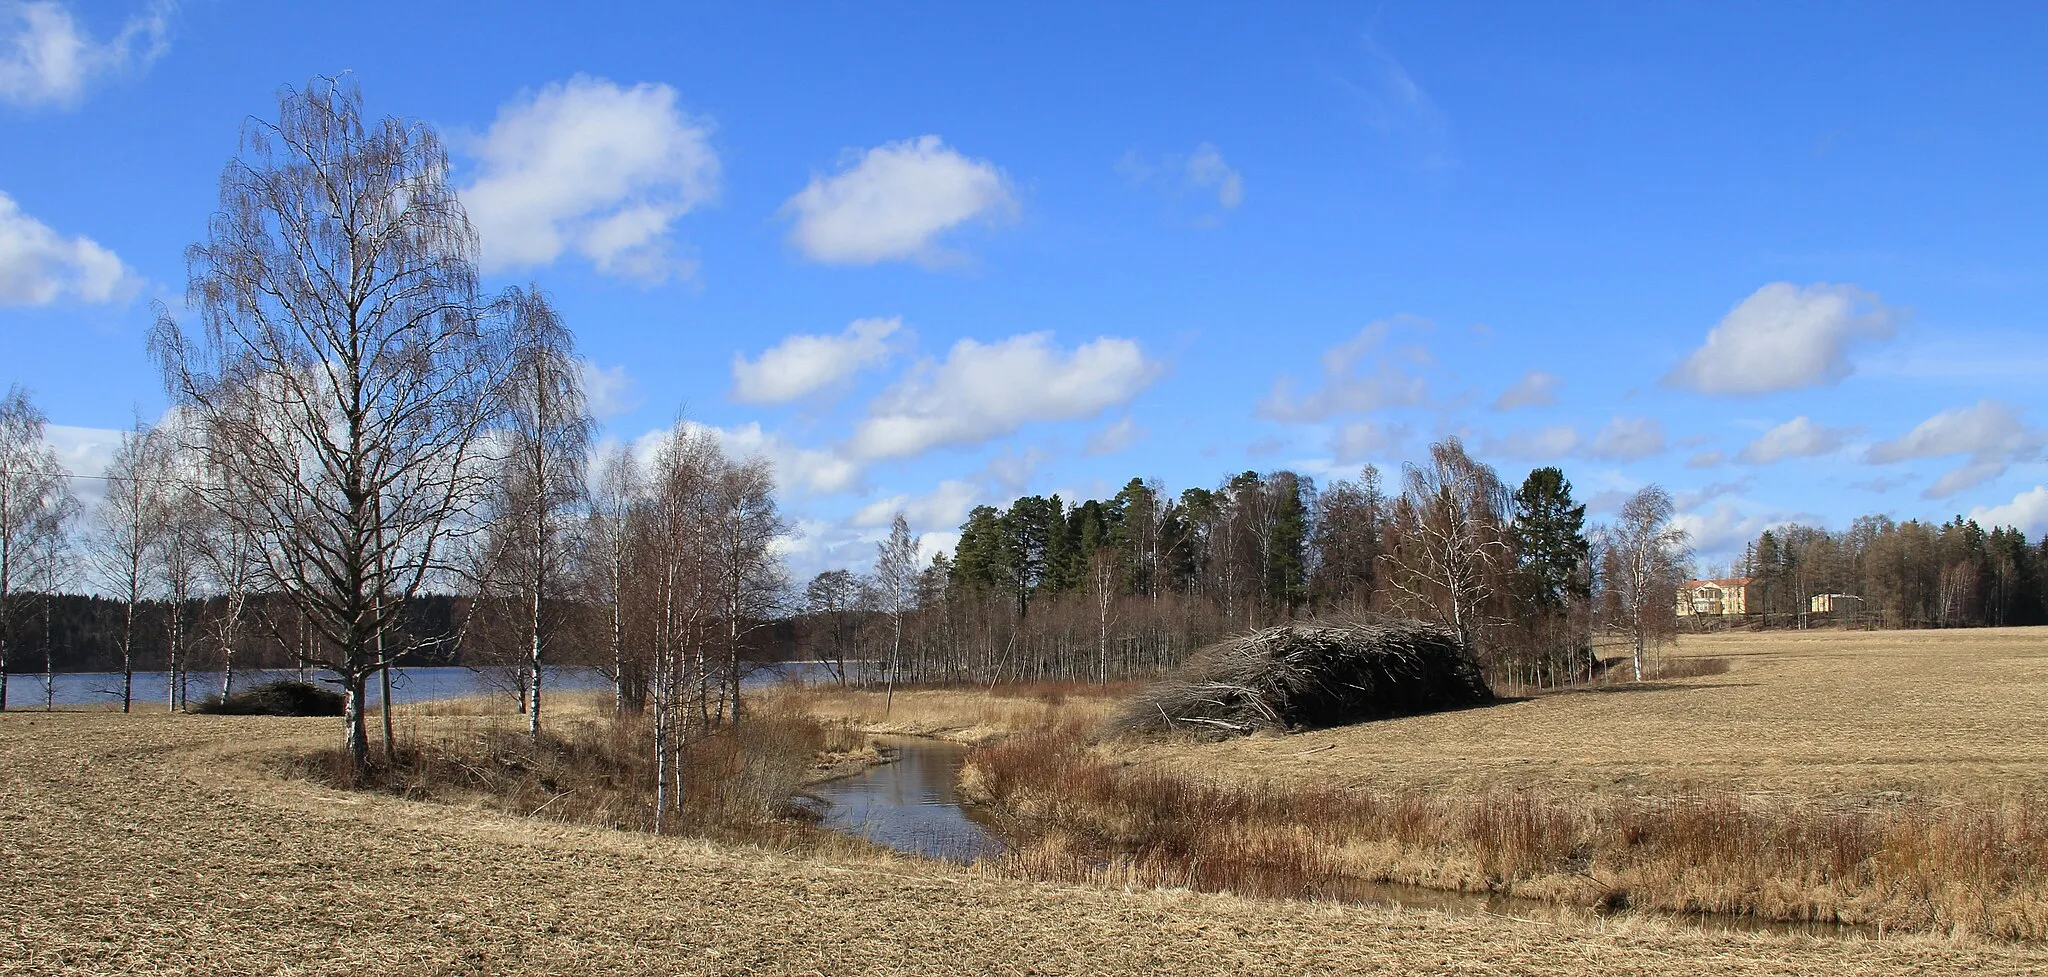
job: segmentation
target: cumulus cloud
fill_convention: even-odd
[[[606,80],[579,75],[506,104],[474,149],[479,171],[476,181],[460,193],[480,234],[487,271],[549,264],[569,250],[584,256],[602,272],[652,282],[694,274],[694,262],[671,256],[670,228],[677,219],[717,196],[721,165],[710,143],[711,122],[684,113],[675,88],[646,82],[627,88]]]
[[[1358,335],[1325,351],[1321,357],[1322,385],[1307,394],[1297,393],[1294,377],[1282,376],[1257,408],[1258,415],[1280,421],[1319,421],[1332,416],[1423,404],[1428,398],[1427,383],[1414,369],[1430,362],[1428,351],[1416,345],[1389,348],[1388,343],[1394,330],[1422,331],[1429,327],[1427,321],[1405,315],[1373,322],[1362,329]]]
[[[2003,526],[2016,527],[2032,535],[2048,534],[2048,486],[2037,486],[2014,495],[2010,502],[1993,506],[1978,506],[1971,509],[1968,517],[1984,527]]]
[[[861,370],[886,363],[891,354],[890,338],[901,330],[901,317],[857,319],[838,335],[792,335],[752,360],[736,353],[733,362],[733,398],[741,402],[770,404],[790,402],[841,384]]]
[[[853,454],[865,458],[907,458],[939,446],[974,444],[1007,434],[1031,422],[1082,419],[1126,403],[1159,375],[1160,369],[1133,340],[1104,336],[1066,352],[1056,347],[1049,333],[1033,333],[985,344],[969,338],[956,343],[943,361],[923,361],[869,406],[868,416],[858,424],[852,443]]]
[[[1889,338],[1895,331],[1897,314],[1880,303],[1877,296],[1850,285],[1817,284],[1801,287],[1779,281],[1762,287],[1732,309],[1708,334],[1705,342],[1666,377],[1666,382],[1708,394],[1725,395],[1757,394],[1837,383],[1853,370],[1846,354],[1854,343]]]
[[[81,29],[66,6],[57,2],[0,2],[0,99],[20,106],[75,105],[91,84],[103,77],[146,67],[168,51],[171,2],[151,2],[143,12],[127,19],[113,37],[99,42]]]
[[[1492,406],[1494,410],[1504,411],[1527,407],[1554,405],[1557,401],[1556,392],[1561,380],[1557,375],[1539,370],[1531,370],[1498,397]]]
[[[1968,459],[1963,466],[1940,477],[1922,493],[1925,498],[1944,498],[2003,475],[2011,463],[2038,460],[2048,440],[2048,433],[2028,427],[2015,411],[2004,403],[1987,399],[1968,408],[1951,408],[1925,420],[1901,437],[1871,446],[1866,458],[1877,464],[1962,455]]]
[[[918,530],[949,529],[962,525],[973,506],[983,497],[981,487],[970,481],[950,479],[941,482],[932,492],[917,496],[898,494],[874,501],[856,511],[849,523],[855,527],[870,528],[888,526],[896,512],[902,511],[911,527]]]
[[[66,298],[89,303],[120,302],[132,297],[141,282],[112,251],[83,236],[66,237],[22,211],[12,197],[0,191],[0,305],[41,306]]]
[[[1135,424],[1131,417],[1126,416],[1089,436],[1085,451],[1088,456],[1102,456],[1121,452],[1144,437],[1146,432]]]
[[[637,382],[628,375],[623,365],[605,368],[588,359],[580,359],[577,364],[581,383],[590,412],[600,421],[636,410],[643,401],[639,394]]]
[[[1850,429],[1828,427],[1812,421],[1809,417],[1802,415],[1769,430],[1744,448],[1737,456],[1742,463],[1760,465],[1795,458],[1812,457],[1832,453],[1840,448],[1851,433]]]
[[[934,134],[868,149],[842,171],[829,177],[818,175],[781,207],[781,214],[794,222],[787,239],[805,257],[824,264],[867,265],[896,260],[913,260],[929,266],[944,264],[958,257],[936,243],[943,233],[977,218],[993,223],[1014,218],[1019,205],[1004,174],[992,162],[969,158],[948,147]]]

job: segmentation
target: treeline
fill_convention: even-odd
[[[300,666],[307,632],[295,623],[289,606],[269,595],[252,595],[251,602],[277,602],[277,606],[252,613],[255,617],[284,622],[284,634],[244,628],[229,633],[234,647],[223,648],[205,636],[216,635],[228,608],[224,597],[194,598],[177,607],[162,599],[144,600],[136,609],[131,666],[141,671],[170,671],[175,664],[193,671],[221,672],[231,666],[251,670],[292,669]],[[9,672],[119,672],[123,669],[122,648],[128,627],[127,608],[123,601],[95,595],[15,592],[9,596],[10,607],[0,618],[9,622]],[[469,601],[439,594],[416,597],[404,606],[396,631],[404,636],[453,635]],[[465,665],[471,661],[457,642],[441,647],[414,650],[396,666]],[[174,629],[197,635],[188,658],[177,662],[167,639]],[[195,689],[201,696],[219,692],[217,688]],[[403,639],[408,648],[418,643]]]
[[[1216,486],[1169,493],[1160,483],[1133,479],[1111,498],[1078,501],[1032,495],[970,512],[953,553],[941,553],[919,574],[909,611],[879,620],[877,587],[847,569],[822,572],[805,589],[803,642],[820,660],[877,662],[881,672],[917,681],[998,681],[1008,679],[1117,679],[1154,674],[1225,633],[1297,618],[1392,613],[1434,620],[1459,632],[1497,680],[1512,686],[1569,684],[1594,670],[1592,640],[1602,629],[1623,634],[1638,648],[1672,629],[1672,596],[1688,563],[1684,534],[1670,529],[1671,499],[1654,485],[1637,494],[1613,525],[1593,530],[1560,469],[1536,468],[1511,492],[1491,467],[1473,460],[1455,438],[1432,446],[1428,461],[1407,466],[1391,491],[1375,468],[1322,487],[1298,472],[1243,472]],[[900,547],[901,523],[883,552]]]
[[[1825,595],[1826,618],[1864,626],[1895,628],[1995,626],[2048,624],[2048,538],[2035,545],[2016,527],[1984,527],[1958,516],[1947,522],[1897,521],[1882,515],[1866,515],[1839,532],[1796,524],[1765,531],[1747,546],[1736,571],[1753,579],[1750,610],[1772,625],[1809,623],[1815,616],[1814,597]]]

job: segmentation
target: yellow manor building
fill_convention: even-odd
[[[1730,578],[1713,580],[1688,580],[1678,589],[1675,612],[1681,617],[1723,616],[1728,617],[1747,615],[1747,595],[1755,578]]]

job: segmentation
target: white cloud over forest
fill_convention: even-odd
[[[856,319],[837,335],[791,335],[751,360],[737,353],[732,364],[734,400],[748,403],[771,404],[791,402],[841,384],[862,370],[881,365],[891,357],[891,339],[902,329],[901,317]]]
[[[944,233],[976,219],[994,223],[1014,218],[1020,206],[1005,175],[990,161],[970,158],[945,145],[935,134],[867,149],[836,175],[818,175],[782,206],[781,214],[793,222],[787,240],[805,257],[824,264],[861,265],[907,260],[940,266],[958,258],[938,242]]]
[[[868,415],[858,424],[850,447],[854,456],[871,459],[912,457],[936,447],[977,444],[1011,433],[1032,422],[1084,419],[1128,402],[1160,375],[1161,369],[1134,340],[1105,336],[1066,351],[1056,346],[1050,333],[1031,333],[989,343],[962,338],[942,360],[925,360],[869,405]]]
[[[672,226],[682,216],[714,199],[720,187],[720,161],[710,142],[711,122],[683,112],[677,90],[665,84],[642,83],[628,88],[606,80],[579,75],[507,103],[474,148],[478,177],[460,193],[481,238],[487,271],[546,265],[571,251],[584,257],[603,273],[652,282],[694,275],[695,261],[673,255]]]
[[[1834,384],[1853,372],[1848,353],[1856,343],[1887,339],[1895,333],[1898,314],[1881,303],[1877,296],[1850,285],[1817,284],[1801,287],[1783,281],[1764,286],[1735,306],[1708,334],[1704,343],[1667,375],[1666,382],[1712,395],[1749,395]]]

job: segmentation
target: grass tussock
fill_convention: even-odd
[[[2033,797],[1987,807],[1903,803],[1858,812],[1757,808],[1726,792],[1680,792],[1628,802],[1515,792],[1450,795],[1412,789],[1385,793],[1206,782],[1108,760],[1091,750],[1080,726],[1070,726],[980,746],[971,753],[961,783],[963,794],[999,813],[1015,849],[1001,867],[1030,878],[1122,886],[1181,887],[1259,897],[1343,899],[1362,884],[1388,882],[1467,892],[1489,892],[1585,906],[1871,925],[1887,929],[2036,940],[2048,938],[2048,811]]]
[[[524,817],[629,830],[648,831],[654,823],[656,770],[651,728],[643,719],[583,718],[557,721],[535,738],[521,730],[490,723],[436,735],[421,734],[416,724],[408,724],[388,757],[379,750],[367,770],[355,771],[344,750],[322,750],[297,759],[298,772],[335,787],[386,792],[413,799],[473,805]],[[794,800],[809,784],[878,759],[866,736],[846,726],[773,709],[687,740],[680,750],[681,790],[664,819],[663,832],[795,850],[858,846],[812,826],[815,816]]]

